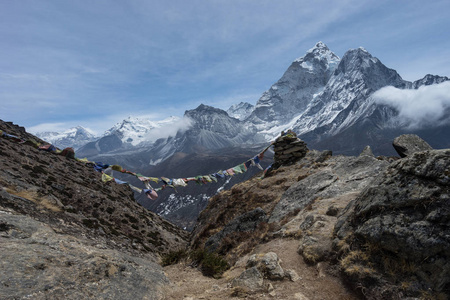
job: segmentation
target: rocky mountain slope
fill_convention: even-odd
[[[0,142],[0,245],[0,299],[32,298],[37,299],[122,299],[131,297],[141,299],[161,299],[162,290],[169,282],[158,262],[160,256],[174,249],[185,247],[187,239],[186,233],[138,204],[133,197],[133,193],[128,186],[102,182],[100,174],[85,164],[74,159],[36,149],[32,143],[18,143],[12,139],[1,137]],[[38,142],[42,142],[18,126],[0,121],[0,130],[25,140],[33,139]]]
[[[141,299],[228,299],[235,297],[250,299],[269,297],[276,299],[444,299],[450,294],[449,237],[450,149],[435,150],[415,136],[405,136],[393,142],[403,158],[374,156],[369,146],[358,156],[334,156],[331,151],[305,150],[304,143],[289,135],[275,141],[275,157],[279,163],[261,179],[261,174],[221,192],[209,200],[189,239],[186,233],[137,204],[127,186],[101,182],[101,176],[83,163],[73,159],[35,149],[31,143],[22,144],[4,136],[0,140],[0,185],[0,254],[1,258],[0,297],[7,298],[123,299],[131,297]],[[230,268],[217,279],[204,277],[192,267],[204,269],[205,261],[199,263],[195,255],[210,252],[225,259]],[[24,139],[37,139],[21,128],[10,123],[0,122],[0,130]],[[182,253],[192,253],[183,261],[163,268],[158,264],[160,256],[173,258]],[[212,259],[208,264],[219,264],[223,268],[223,260]]]
[[[248,119],[250,123],[259,124],[259,130],[265,129],[269,130],[274,127],[286,124],[290,122],[292,118],[304,112],[308,107],[312,99],[324,89],[340,60],[324,43],[319,42],[302,57],[295,60],[289,67],[283,75],[268,91],[264,92],[256,104],[254,110]],[[268,138],[273,139],[281,130]]]

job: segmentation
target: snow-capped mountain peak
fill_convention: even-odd
[[[308,51],[306,55],[295,60],[283,75],[268,91],[264,92],[258,101],[253,112],[248,119],[255,124],[260,124],[258,130],[266,130],[273,127],[288,123],[295,116],[305,111],[309,104],[312,98],[321,93],[340,61],[340,58],[331,51],[328,48],[324,43],[318,42],[315,46]]]
[[[62,132],[42,132],[36,133],[36,136],[54,145],[59,148],[63,148],[70,147],[77,149],[85,144],[94,140],[97,138],[93,132],[81,126],[77,126]]]
[[[296,59],[294,62],[300,63],[304,68],[308,69],[313,70],[314,64],[312,64],[313,60],[325,61],[327,68],[334,69],[341,59],[335,54],[322,42],[318,42],[315,46],[307,51],[306,55]]]

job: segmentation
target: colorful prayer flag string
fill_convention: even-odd
[[[196,177],[179,178],[171,179],[164,177],[150,177],[124,169],[119,165],[114,165],[104,164],[101,162],[91,162],[86,158],[80,159],[75,157],[74,152],[72,148],[67,148],[62,151],[57,148],[53,145],[40,145],[40,144],[30,140],[30,144],[41,150],[73,158],[80,162],[84,163],[88,166],[92,167],[97,171],[102,173],[102,180],[105,184],[112,181],[118,184],[127,184],[134,191],[140,193],[144,192],[149,199],[156,200],[158,196],[157,191],[160,191],[168,187],[174,188],[187,186],[187,183],[193,181],[200,185],[218,181],[220,179],[232,176],[246,172],[250,167],[255,166],[262,170],[260,163],[264,156],[264,153],[274,144],[272,143],[257,155],[241,164],[223,171],[221,170],[211,174],[195,176]],[[117,171],[122,173],[131,175],[136,177],[145,185],[145,189],[138,188],[125,181],[123,181],[113,177],[112,171]],[[16,142],[23,143],[27,142],[16,136],[7,134],[0,130],[0,136],[10,139]],[[162,187],[154,188],[151,186],[150,182],[159,183],[163,183]],[[267,169],[265,169],[263,176],[264,176]]]

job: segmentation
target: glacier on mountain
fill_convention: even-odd
[[[141,143],[149,144],[154,142],[158,139],[167,137],[171,135],[174,136],[180,130],[186,130],[190,125],[190,121],[187,119],[183,119],[179,117],[173,116],[163,120],[157,121],[152,121],[148,118],[130,117],[118,123],[105,132],[104,136],[113,135],[113,134],[119,137],[123,143],[127,143],[133,146],[137,146]]]

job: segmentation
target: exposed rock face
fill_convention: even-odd
[[[162,297],[160,290],[168,281],[157,262],[160,255],[186,246],[188,234],[137,204],[128,186],[113,183],[105,184],[101,182],[101,174],[77,160],[36,149],[30,145],[17,143],[0,137],[0,234],[0,298],[67,299],[122,299],[127,298],[158,299]],[[0,121],[0,129],[23,139],[36,138],[26,133],[22,128]]]
[[[0,274],[1,287],[0,292],[0,299],[20,299],[24,298],[39,299],[162,299],[161,287],[169,282],[159,265],[153,259],[135,256],[125,252],[112,249],[102,241],[97,242],[76,234],[65,234],[46,224],[26,216],[7,213],[0,211]]]
[[[315,173],[310,175],[294,184],[285,192],[271,214],[269,222],[277,222],[293,211],[300,211],[318,199],[333,198],[348,193],[356,192],[354,190],[361,190],[373,180],[374,176],[381,172],[387,167],[388,163],[369,156],[352,157],[340,156],[336,156],[327,160],[327,166],[323,167]]]
[[[207,207],[202,212],[199,217],[197,225],[194,229],[191,244],[195,247],[203,247],[208,239],[212,236],[223,230],[232,221],[249,212],[259,208],[268,214],[272,211],[280,199],[282,194],[291,186],[300,180],[314,173],[317,169],[311,168],[321,161],[320,165],[331,156],[329,151],[320,152],[311,150],[307,154],[302,160],[291,166],[282,166],[276,170],[272,171],[269,176],[261,180],[259,176],[245,182],[235,185],[231,190],[223,191],[210,199]],[[232,235],[234,244],[238,244],[243,242],[249,244],[258,243],[260,238],[254,238],[255,235],[263,234],[266,229],[267,223],[262,221],[258,227],[253,231],[246,234],[236,234]],[[242,247],[236,250],[240,253],[245,252],[246,247]]]
[[[393,146],[401,158],[411,155],[416,152],[419,152],[428,150],[432,150],[432,147],[425,141],[418,136],[414,134],[404,134],[394,139]]]
[[[449,206],[450,196],[450,149],[417,152],[405,158],[392,163],[386,171],[369,187],[365,189],[357,199],[349,204],[336,226],[336,238],[334,242],[336,248],[341,254],[341,265],[345,273],[355,282],[365,287],[370,297],[377,298],[393,298],[405,296],[419,296],[432,290],[434,297],[448,296],[450,289],[450,234],[450,211]],[[387,288],[388,284],[394,287]]]

